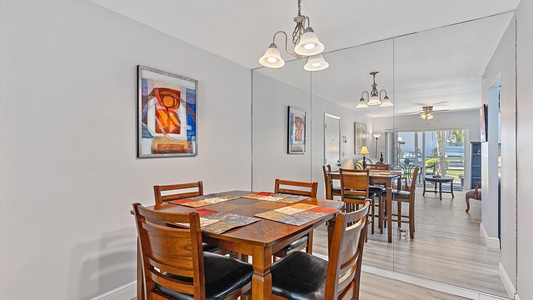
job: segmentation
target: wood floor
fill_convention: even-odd
[[[443,194],[442,202],[437,195],[428,192],[424,198],[421,189],[417,189],[415,210],[416,222],[415,238],[411,240],[408,236],[400,240],[396,224],[393,224],[393,244],[387,243],[386,234],[380,234],[379,228],[375,228],[375,234],[369,234],[369,240],[365,245],[363,264],[395,271],[433,280],[497,296],[506,297],[506,292],[498,272],[498,267],[500,259],[500,251],[487,249],[480,234],[481,206],[479,201],[471,200],[471,208],[468,215],[465,210],[464,192],[454,192],[456,198],[452,200],[450,194]],[[327,234],[325,228],[321,227],[314,233],[314,252],[327,256]],[[403,298],[388,298],[377,293],[393,292],[397,289],[381,286],[368,293],[368,297],[362,299],[419,299],[415,297],[407,296]],[[460,298],[439,298],[442,296],[428,297],[420,297],[420,299],[462,299]],[[369,278],[369,274],[365,273],[363,278]],[[372,288],[372,279],[367,284]],[[407,229],[407,224],[402,224],[403,228]],[[403,212],[408,210],[404,205]]]

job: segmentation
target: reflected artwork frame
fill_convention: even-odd
[[[287,154],[305,154],[306,148],[306,111],[300,108],[289,106],[288,109],[288,143]]]
[[[138,89],[137,139],[137,158],[144,158],[196,156],[198,151],[197,138],[197,99],[198,81],[193,79],[143,66],[137,65]]]
[[[354,154],[359,154],[360,151],[362,147],[367,145],[366,141],[367,131],[367,125],[364,123],[354,122]]]

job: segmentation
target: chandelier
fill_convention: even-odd
[[[329,65],[324,59],[323,55],[321,54],[324,49],[324,45],[319,41],[318,37],[314,32],[310,25],[309,17],[301,15],[301,0],[298,0],[298,14],[294,19],[296,25],[292,35],[292,42],[294,46],[294,53],[290,53],[287,48],[288,40],[288,36],[286,32],[282,31],[278,31],[274,34],[272,43],[259,60],[260,64],[269,68],[281,68],[285,63],[275,43],[276,35],[281,34],[285,35],[285,52],[290,55],[298,59],[308,56],[308,60],[304,67],[305,70],[310,71],[317,71],[326,69]]]
[[[355,108],[367,108],[371,106],[389,107],[393,106],[393,104],[387,95],[387,93],[384,89],[378,92],[377,85],[375,81],[375,77],[379,72],[376,71],[369,74],[373,76],[373,81],[372,88],[371,92],[363,91],[359,102]],[[363,98],[366,92],[367,99]],[[384,93],[384,97],[382,99],[382,93]]]
[[[420,111],[420,117],[425,120],[429,120],[433,119],[433,106],[424,106],[422,109],[421,113]]]

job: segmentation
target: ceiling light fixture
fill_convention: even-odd
[[[306,71],[317,71],[326,69],[329,65],[325,60],[322,54],[325,46],[319,41],[318,37],[310,26],[310,21],[308,16],[301,15],[301,0],[298,0],[298,14],[294,19],[296,25],[292,35],[292,40],[294,47],[294,53],[290,53],[287,48],[288,41],[288,37],[287,33],[283,31],[279,31],[274,34],[272,43],[259,60],[260,64],[269,68],[281,68],[285,63],[275,43],[276,35],[280,33],[285,35],[285,52],[290,55],[298,59],[308,56],[308,60],[304,68]]]
[[[363,91],[359,102],[355,108],[367,108],[370,106],[391,107],[393,104],[389,98],[386,91],[382,90],[378,92],[377,85],[375,81],[375,77],[379,72],[376,71],[369,74],[373,76],[373,81],[372,88],[371,92]],[[365,92],[367,96],[367,100],[364,97]],[[385,96],[381,98],[383,92]]]
[[[420,117],[425,120],[429,120],[433,119],[433,106],[424,106],[422,111],[420,113]]]

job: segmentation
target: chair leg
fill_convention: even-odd
[[[375,199],[372,199],[371,205],[371,209],[372,221],[371,233],[374,234],[374,230],[375,228],[374,224],[375,218]]]
[[[469,198],[467,197],[465,197],[466,207],[466,213],[468,213],[470,208]]]
[[[409,224],[410,238],[413,239],[414,239],[415,227],[415,222],[414,205],[411,204],[413,203],[409,203]]]
[[[313,231],[310,231],[308,235],[308,239],[306,248],[306,252],[309,254],[312,254],[313,252]]]
[[[402,211],[401,213],[402,207],[402,203],[401,201],[397,201],[397,216],[398,228],[401,228],[402,218]]]

